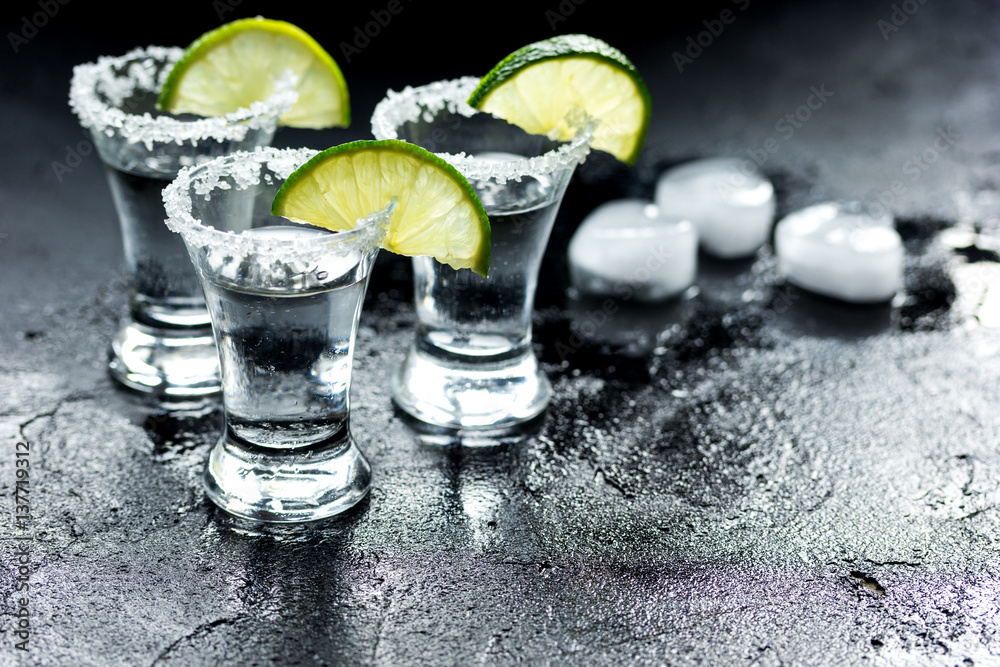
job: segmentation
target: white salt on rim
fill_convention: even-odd
[[[150,113],[130,114],[117,106],[140,90],[157,95],[170,71],[170,67],[156,67],[160,63],[174,64],[184,52],[178,47],[149,46],[132,50],[120,57],[101,56],[96,62],[74,66],[70,89],[70,105],[85,128],[111,136],[119,134],[130,143],[143,143],[150,151],[156,143],[193,143],[203,140],[242,140],[250,129],[258,129],[276,121],[277,117],[291,109],[298,98],[295,76],[289,70],[274,83],[274,91],[270,97],[221,117],[201,117],[185,120],[167,115],[154,117]]]
[[[176,178],[162,192],[167,217],[166,224],[169,229],[182,235],[188,244],[213,251],[224,251],[228,256],[241,257],[253,254],[256,262],[267,264],[292,260],[311,261],[331,252],[338,245],[351,242],[378,244],[386,232],[396,203],[392,201],[384,208],[358,220],[354,229],[330,234],[321,238],[277,239],[250,233],[220,230],[204,223],[194,216],[192,196],[200,196],[210,200],[213,192],[236,188],[244,189],[261,183],[264,167],[270,172],[263,174],[266,183],[287,179],[293,171],[319,152],[312,149],[284,149],[265,147],[249,151],[240,151],[213,159],[200,165],[181,168]]]
[[[384,98],[376,105],[371,120],[372,132],[376,139],[398,139],[398,129],[407,122],[430,121],[439,112],[446,109],[451,113],[470,117],[483,112],[468,105],[466,101],[481,80],[474,77],[464,77],[457,79],[434,82],[420,87],[406,87],[400,92],[389,90]],[[558,170],[571,168],[585,161],[591,149],[595,121],[583,118],[575,122],[579,130],[572,140],[540,156],[513,160],[478,159],[462,153],[458,154],[439,153],[438,156],[450,163],[470,181],[492,180],[502,185],[509,180],[519,181],[524,176],[541,176]]]

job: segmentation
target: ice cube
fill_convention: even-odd
[[[702,248],[710,254],[727,259],[749,256],[768,240],[776,209],[773,185],[757,171],[751,162],[730,158],[712,158],[688,162],[663,173],[657,181],[655,200],[662,214],[691,220],[696,227]]]
[[[694,281],[697,263],[697,236],[692,224],[688,221],[662,215],[656,206],[647,201],[636,199],[624,199],[606,202],[588,215],[574,234],[568,249],[571,283],[582,293],[597,296],[610,296],[649,302],[668,299],[686,290]]]
[[[872,215],[860,204],[853,202],[829,202],[811,206],[788,215],[777,224],[775,232],[775,247],[780,271],[791,282],[801,287],[823,295],[857,303],[874,303],[890,300],[903,285],[904,249],[890,214]]]

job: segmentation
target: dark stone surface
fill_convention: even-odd
[[[712,5],[660,35],[646,24],[627,51],[651,85],[655,118],[646,149],[637,167],[625,169],[594,156],[572,183],[546,258],[536,321],[538,350],[558,392],[551,409],[518,440],[490,449],[435,445],[393,411],[385,381],[410,339],[412,318],[407,261],[384,254],[368,294],[355,363],[352,431],[375,467],[371,497],[343,517],[293,529],[250,526],[226,517],[203,498],[197,476],[222,419],[215,408],[192,414],[158,409],[115,387],[105,373],[105,348],[125,304],[119,233],[101,166],[92,153],[61,175],[52,167],[84,138],[65,104],[70,67],[119,45],[73,28],[98,21],[72,2],[0,69],[0,460],[0,665],[330,665],[343,664],[1000,665],[1000,263],[1000,157],[1000,13],[992,3],[930,1],[891,32],[892,3],[732,3],[736,19],[680,73],[672,56],[727,4]],[[582,214],[609,197],[647,194],[663,166],[696,156],[757,156],[769,138],[779,146],[761,165],[779,188],[781,213],[833,196],[877,202],[898,183],[891,205],[908,246],[906,290],[892,305],[853,307],[807,294],[779,280],[768,248],[751,262],[701,262],[697,292],[684,301],[647,308],[620,298],[612,309],[567,295],[564,249]],[[366,118],[385,87],[409,82],[345,66],[354,94],[355,128],[322,133],[282,132],[280,144],[325,145],[368,136]],[[15,649],[18,569],[15,536],[30,543],[30,652]],[[31,524],[19,531],[12,513],[16,442],[30,442]],[[608,5],[581,4],[558,30],[599,32]],[[781,121],[823,85],[833,95],[791,134]],[[495,34],[467,59],[489,67]],[[216,23],[203,10],[180,44]],[[928,159],[939,131],[955,138],[947,150]],[[323,34],[335,45],[354,29],[349,22]],[[392,52],[388,34],[372,54]],[[548,29],[536,7],[534,31]],[[430,54],[434,73],[450,72]],[[371,75],[355,87],[352,71]]]

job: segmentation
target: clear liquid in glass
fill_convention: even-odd
[[[529,350],[531,338],[531,317],[539,268],[559,205],[559,192],[548,177],[528,177],[501,186],[489,181],[471,182],[490,219],[492,248],[488,279],[466,270],[457,270],[426,257],[414,258],[415,299],[418,324],[418,346],[429,354],[459,357],[477,357],[484,361],[501,361],[522,355]]]
[[[360,252],[329,256],[311,274],[316,280],[295,288],[260,285],[259,291],[227,285],[219,279],[206,281],[205,291],[216,327],[223,378],[225,410],[231,434],[255,446],[279,448],[292,448],[318,444],[337,437],[348,427],[349,391],[355,331],[367,283]],[[300,227],[278,226],[251,230],[248,234],[286,239],[322,236],[328,233]]]
[[[492,251],[487,279],[468,270],[455,270],[425,256],[413,259],[417,330],[415,342],[393,381],[393,400],[408,413],[428,423],[451,428],[504,431],[539,414],[547,404],[552,390],[531,348],[533,306],[541,262],[568,179],[562,174],[535,174],[501,184],[491,180],[470,181],[490,219]],[[486,159],[524,159],[512,154],[490,152],[476,155]]]
[[[118,330],[111,343],[109,369],[112,376],[127,387],[171,401],[200,399],[218,394],[220,387],[218,356],[212,336],[209,316],[197,276],[182,240],[165,226],[162,192],[179,166],[165,172],[157,165],[134,160],[124,165],[124,157],[111,155],[105,158],[107,177],[118,214],[125,258],[129,293],[129,321]]]
[[[221,360],[226,431],[211,453],[202,479],[208,495],[217,505],[238,516],[265,521],[308,521],[336,514],[356,504],[370,489],[371,468],[350,434],[350,386],[356,330],[376,249],[358,242],[358,248],[342,247],[323,255],[318,262],[296,260],[292,249],[284,260],[269,264],[250,254],[219,268],[202,265],[202,280]],[[278,225],[245,230],[246,238],[279,241],[328,240],[331,232],[302,226]]]
[[[209,331],[210,320],[198,279],[182,239],[165,227],[162,191],[172,178],[152,170],[145,173],[106,166],[107,175],[120,220],[126,266],[132,277],[130,288],[130,310],[135,321],[155,327],[200,327],[203,333]]]

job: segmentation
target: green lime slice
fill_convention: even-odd
[[[456,169],[442,159],[415,145],[396,140],[353,142],[330,148],[318,154],[292,173],[275,196],[271,212],[294,221],[338,231],[353,229],[357,220],[383,208],[394,198],[397,202],[382,247],[394,253],[409,256],[430,256],[457,269],[468,268],[485,278],[490,258],[490,226],[488,216],[470,184]]]
[[[349,95],[343,75],[333,58],[308,34],[293,24],[258,17],[231,22],[201,36],[187,48],[170,72],[157,101],[158,108],[174,113],[191,113],[206,116],[221,116],[269,97],[273,91],[273,82],[289,69],[296,75],[299,98],[295,105],[279,119],[280,125],[304,128],[347,127],[350,123]]]
[[[530,133],[541,134],[563,141],[572,137],[576,130],[567,120],[569,112],[576,107],[598,122],[591,146],[610,153],[623,162],[633,164],[637,158],[648,130],[651,105],[648,89],[633,64],[619,51],[601,40],[585,35],[560,35],[528,45],[507,56],[483,78],[468,100],[471,106],[504,119]]]

